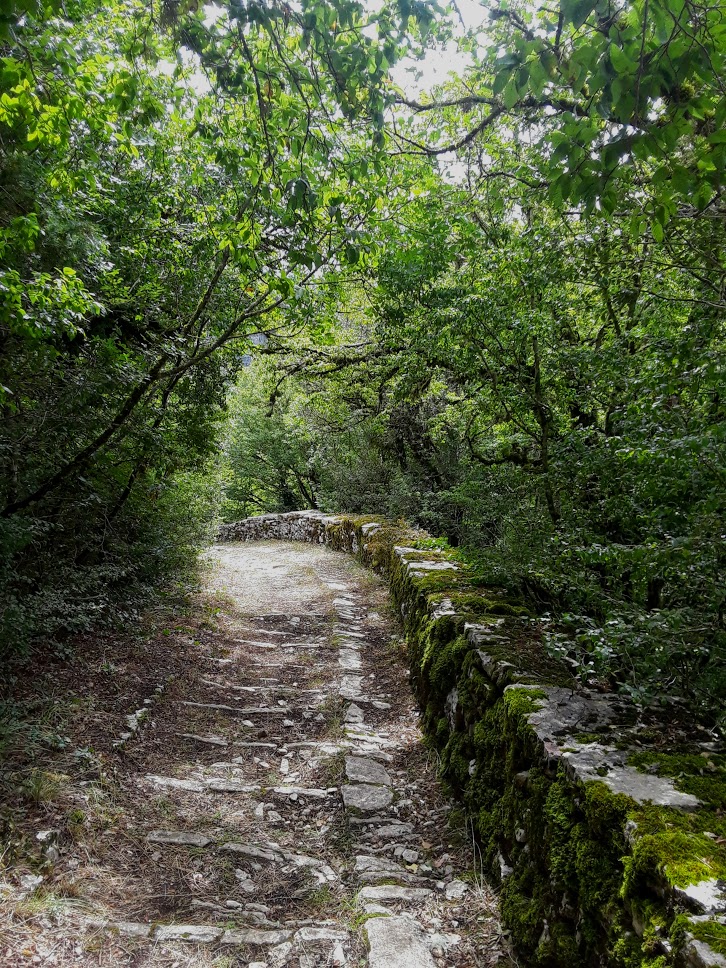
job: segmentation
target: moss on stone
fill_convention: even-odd
[[[683,887],[711,878],[726,879],[726,848],[717,841],[726,839],[726,817],[722,808],[726,800],[726,756],[714,754],[703,756],[694,753],[641,751],[628,758],[631,765],[672,778],[677,789],[692,794],[704,803],[704,808],[688,813],[669,808],[647,805],[632,811],[630,817],[637,826],[638,837],[628,864],[627,876],[629,880],[649,875],[664,879],[674,886]],[[637,888],[630,885],[626,890],[631,893]]]
[[[704,804],[716,809],[726,804],[726,755],[707,752],[699,755],[691,752],[658,752],[649,750],[635,753],[629,757],[629,764],[644,771],[654,767],[658,774],[672,778],[677,789],[694,795]]]
[[[443,699],[456,684],[464,659],[471,649],[470,644],[464,636],[459,636],[453,640],[432,650],[428,657],[428,680],[433,690]]]
[[[638,883],[630,885],[631,879],[661,877],[674,886],[684,887],[711,878],[726,879],[726,851],[716,840],[726,836],[726,819],[719,810],[686,813],[675,809],[646,805],[630,811],[630,818],[637,826],[637,837],[627,865],[625,894],[634,894],[638,888]]]
[[[714,951],[723,956],[726,956],[726,925],[718,921],[711,919],[712,920],[697,922],[689,921],[687,929],[696,939],[709,945]]]
[[[489,616],[527,616],[531,613],[528,608],[515,600],[493,596],[491,590],[479,588],[469,588],[452,592],[451,597],[452,603],[456,609],[467,616],[469,620],[474,621],[478,618]]]
[[[393,565],[393,548],[402,541],[402,534],[400,528],[387,524],[381,524],[380,528],[367,535],[360,531],[360,540],[361,556],[367,565],[375,570],[384,572],[390,576]]]
[[[544,888],[543,878],[532,867],[525,867],[510,874],[503,883],[500,893],[500,900],[503,916],[513,935],[520,950],[535,964],[542,964],[541,959],[537,955],[537,950],[544,931],[545,922],[542,895]]]
[[[465,578],[452,569],[437,571],[430,571],[423,574],[417,573],[412,574],[410,570],[406,568],[406,579],[415,587],[417,591],[426,595],[437,594],[443,597],[448,597],[455,592],[458,585],[466,582]]]
[[[508,687],[504,694],[504,705],[509,716],[525,716],[539,709],[541,704],[541,700],[546,700],[547,695],[543,690],[525,686],[523,687]]]
[[[516,666],[521,676],[530,676],[542,685],[559,685],[570,689],[574,683],[571,672],[563,662],[553,658],[546,653],[539,639],[522,633],[515,619],[510,626],[509,622],[495,629],[495,633],[506,637],[506,642],[487,641],[479,648],[495,662],[507,662]]]
[[[648,949],[653,948],[653,944],[649,939],[644,945],[644,940],[622,925],[620,936],[616,938],[609,952],[609,962],[621,968],[668,968],[671,963],[664,955],[660,954],[651,957],[652,952]]]
[[[467,735],[459,733],[451,733],[448,741],[442,753],[442,770],[449,782],[455,789],[459,790],[465,787],[469,778],[469,764],[473,756],[473,749]]]
[[[473,651],[469,651],[462,663],[462,673],[459,680],[459,702],[467,722],[473,722],[481,715],[481,711],[489,705],[496,692],[496,687],[488,677],[482,673],[478,665],[478,658]]]
[[[572,782],[562,770],[554,780],[532,764],[536,761],[536,739],[525,718],[546,694],[540,690],[508,688],[505,695],[492,698],[474,725],[470,742],[464,734],[450,734],[442,764],[453,789],[461,792],[481,841],[483,857],[496,869],[500,850],[508,851],[515,871],[502,883],[502,912],[525,963],[550,968],[567,964],[591,964],[601,957],[604,944],[611,944],[610,964],[628,968],[654,968],[660,956],[653,948],[656,931],[663,931],[662,909],[653,901],[649,909],[640,908],[646,926],[643,940],[630,935],[626,946],[618,935],[622,933],[624,858],[628,849],[624,834],[627,819],[638,810],[635,802],[596,781],[583,787]],[[517,862],[524,848],[514,835],[522,824],[527,829],[527,862]],[[465,656],[457,682],[461,691],[472,660]],[[652,897],[652,884],[641,887],[641,898]],[[562,909],[562,898],[568,898],[569,912]],[[613,925],[609,940],[603,924]],[[476,768],[470,777],[469,764],[473,758]]]
[[[438,748],[443,748],[448,741],[450,733],[448,721],[445,717],[439,717],[436,721],[434,732],[435,743]]]

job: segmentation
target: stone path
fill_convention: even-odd
[[[183,696],[170,696],[161,683],[140,710],[129,710],[129,729],[117,739],[125,806],[117,809],[109,836],[118,836],[103,877],[120,884],[81,912],[85,937],[77,952],[97,951],[99,964],[244,966],[264,968],[368,965],[372,968],[435,968],[510,964],[492,892],[477,879],[472,851],[461,816],[438,788],[435,758],[423,746],[402,652],[383,583],[345,556],[317,546],[264,542],[218,546],[210,555],[209,591],[217,597],[208,634]]]

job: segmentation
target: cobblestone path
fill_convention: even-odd
[[[74,944],[77,964],[299,968],[369,965],[373,968],[435,968],[510,964],[493,893],[483,882],[463,817],[437,785],[435,755],[423,746],[400,638],[384,584],[345,555],[314,545],[260,542],[217,546],[209,554],[210,624],[194,641],[194,661],[181,692],[164,687],[165,669],[159,668],[159,686],[138,709],[129,711],[126,730],[116,738],[118,800],[106,852],[96,845],[85,852],[100,855],[97,891],[87,889],[74,921],[79,936],[56,940],[59,965]]]

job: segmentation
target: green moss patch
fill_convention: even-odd
[[[712,919],[708,921],[698,922],[688,921],[688,931],[698,940],[707,944],[715,951],[722,956],[726,956],[726,924],[720,922],[716,920]]]
[[[628,762],[639,769],[672,778],[677,789],[693,794],[703,802],[704,808],[690,813],[649,806],[633,812],[632,819],[637,825],[639,837],[630,863],[635,873],[641,868],[654,871],[674,886],[683,887],[708,879],[726,879],[726,755],[708,753],[704,755],[682,752],[662,753],[653,750],[634,753]]]
[[[672,778],[677,789],[695,796],[704,804],[715,809],[722,808],[726,805],[726,755],[707,752],[696,754],[685,752],[672,752],[664,753],[650,750],[633,754],[629,759],[630,764],[646,772],[655,772],[659,775]]]
[[[546,700],[547,695],[543,690],[529,687],[509,687],[504,694],[504,705],[507,712],[510,716],[524,716],[540,708],[542,700]]]
[[[648,805],[632,810],[629,817],[637,826],[637,838],[628,862],[628,881],[639,878],[641,882],[659,875],[675,886],[684,887],[709,878],[726,879],[726,848],[717,842],[726,838],[726,818],[722,811],[708,810],[686,813],[673,809]],[[625,887],[627,893],[635,894],[640,887],[637,879],[633,885]]]
[[[521,602],[503,597],[494,595],[491,590],[469,587],[470,588],[454,591],[451,596],[451,600],[455,608],[471,621],[489,616],[527,616],[531,613]]]

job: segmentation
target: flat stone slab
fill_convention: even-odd
[[[346,941],[349,937],[349,933],[344,930],[326,927],[319,927],[305,926],[296,931],[294,941],[304,943],[326,941]]]
[[[244,784],[237,781],[220,778],[213,778],[202,780],[190,780],[147,774],[145,780],[158,786],[190,792],[202,793],[207,792],[247,793],[260,791],[261,787],[257,785]]]
[[[371,829],[371,833],[374,837],[385,840],[393,840],[405,837],[409,835],[413,832],[413,826],[409,823],[402,823],[400,824],[387,824],[375,829]]]
[[[360,670],[362,664],[361,659],[358,653],[351,649],[343,649],[339,650],[338,663],[343,669],[350,671],[355,671]]]
[[[368,914],[385,915],[393,915],[396,913],[391,909],[380,904],[374,903],[368,903],[363,906],[364,911]]]
[[[345,758],[346,777],[353,783],[361,783],[375,785],[392,786],[391,777],[382,765],[374,760],[358,756],[352,755]]]
[[[151,924],[121,921],[117,922],[105,922],[89,920],[89,925],[126,937],[141,939],[149,939],[152,928]]]
[[[459,570],[457,565],[447,562],[418,561],[420,562],[413,562],[408,564],[408,571],[413,576],[419,577],[429,572],[452,570]]]
[[[339,691],[340,696],[347,699],[360,700],[362,693],[362,688],[363,676],[343,675]]]
[[[219,846],[221,851],[231,852],[241,854],[255,861],[276,862],[280,863],[285,861],[284,855],[281,850],[259,847],[255,845],[233,842],[227,842]]]
[[[150,774],[147,774],[145,779],[157,786],[186,791],[200,793],[205,792],[205,787],[204,783],[194,780],[187,780]]]
[[[694,795],[677,790],[672,780],[666,777],[643,773],[625,763],[628,753],[597,743],[583,744],[573,751],[565,750],[561,754],[569,774],[584,783],[591,781],[601,781],[615,793],[622,793],[641,803],[651,802],[657,805],[691,811],[699,806],[700,802]]]
[[[287,850],[280,845],[272,842],[267,842],[266,846],[260,846],[238,842],[227,842],[219,846],[221,851],[240,854],[256,862],[287,864],[300,868],[310,868],[318,874],[321,881],[336,881],[337,877],[336,872],[321,859]]]
[[[233,793],[248,793],[260,791],[261,787],[257,785],[244,784],[237,781],[223,779],[213,779],[205,781],[205,787],[212,792]]]
[[[364,720],[364,714],[362,709],[354,703],[351,703],[346,710],[344,718],[344,722],[350,724],[361,724]]]
[[[368,758],[372,758],[384,762],[390,763],[394,761],[393,755],[382,750],[378,747],[366,743],[360,742],[355,743],[355,746],[352,742],[347,745],[351,754]]]
[[[460,900],[468,893],[469,887],[465,882],[455,879],[448,883],[445,888],[445,895],[447,900]]]
[[[364,813],[371,812],[387,808],[393,802],[393,794],[390,788],[386,786],[358,783],[343,785],[341,789],[345,809]]]
[[[178,735],[182,738],[209,745],[224,747],[228,746],[228,742],[221,737],[212,735],[203,736],[194,734],[181,733],[176,735]]]
[[[371,918],[366,921],[364,929],[369,949],[369,968],[436,968],[436,964],[425,941],[422,928],[411,919],[397,916]]]
[[[346,727],[345,732],[347,738],[356,741],[368,744],[373,744],[385,746],[392,745],[389,737],[385,734],[378,732],[372,727],[366,726],[363,722]],[[359,697],[358,702],[365,702],[366,700]]]
[[[382,856],[375,856],[359,854],[355,856],[355,871],[359,872],[369,870],[385,870],[393,872],[402,871],[403,869],[398,863]]]
[[[425,879],[405,871],[401,872],[397,872],[379,869],[373,869],[355,874],[357,883],[361,885],[391,884],[396,885],[406,885],[417,886],[427,883]]]
[[[713,879],[709,879],[684,887],[675,887],[674,892],[685,901],[687,907],[696,909],[703,914],[726,914],[726,882]]]
[[[154,830],[149,833],[146,838],[147,842],[159,844],[184,846],[205,847],[213,842],[212,838],[202,834],[189,831]]]
[[[211,709],[217,711],[228,712],[235,715],[246,716],[259,714],[276,715],[282,715],[290,712],[290,707],[286,706],[268,707],[253,706],[249,707],[236,707],[223,704],[215,704],[187,701],[183,701],[182,705],[195,708]]]
[[[272,788],[271,793],[280,796],[301,796],[316,799],[325,799],[330,795],[329,791],[316,788],[307,788],[295,786],[280,786]]]
[[[292,932],[284,929],[268,930],[249,928],[224,930],[220,938],[221,944],[263,946],[273,946],[283,943],[292,937]]]
[[[354,870],[359,882],[364,883],[368,881],[386,879],[396,879],[405,883],[421,883],[421,878],[415,878],[410,874],[399,864],[385,857],[362,855],[356,855]]]
[[[368,886],[361,889],[358,894],[358,901],[363,902],[384,902],[388,901],[417,902],[424,900],[434,892],[427,888],[408,887],[396,885],[380,885],[378,886]]]
[[[182,925],[161,925],[156,927],[152,936],[154,941],[159,942],[181,941],[199,943],[212,943],[221,939],[225,929],[214,926],[180,924]]]
[[[726,957],[718,953],[709,945],[697,939],[691,935],[687,935],[686,942],[683,954],[685,958],[685,964],[690,968],[726,968]]]
[[[607,727],[617,723],[623,709],[623,701],[613,697],[587,694],[560,686],[533,686],[510,682],[503,691],[531,689],[535,692],[536,708],[527,715],[527,720],[552,760],[561,758],[569,775],[581,782],[602,781],[615,793],[623,793],[640,803],[651,802],[656,805],[690,811],[699,808],[700,802],[694,795],[678,791],[670,778],[643,773],[627,763],[628,753],[606,742],[578,743],[576,734],[584,729],[604,733]],[[516,677],[518,670],[512,664],[499,662],[483,652],[477,652],[482,666],[489,676],[501,678],[503,670],[509,670]]]

